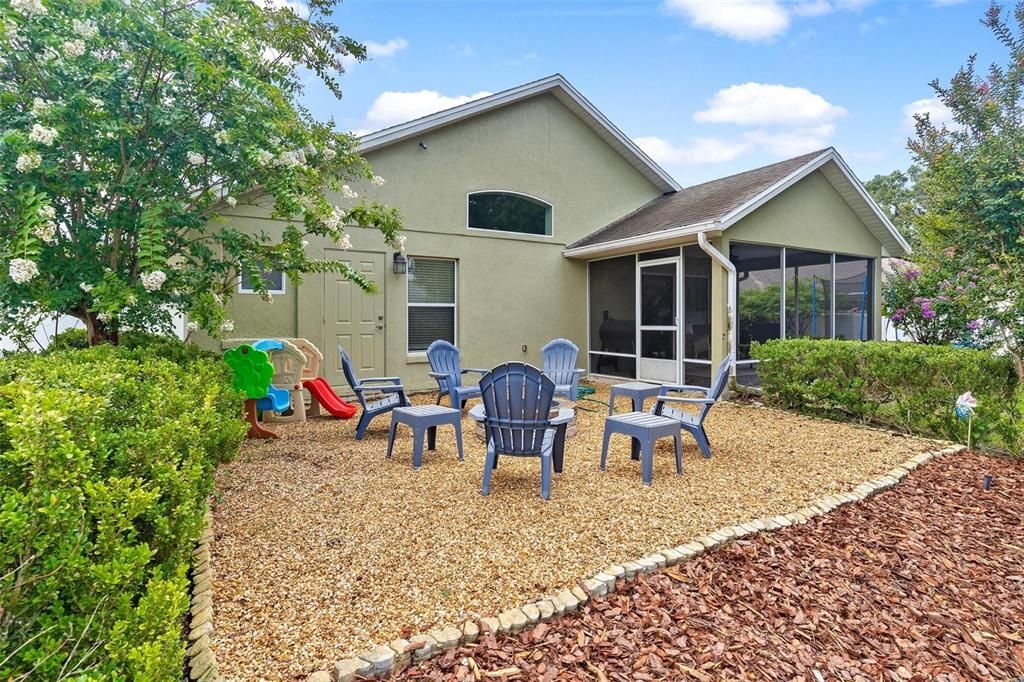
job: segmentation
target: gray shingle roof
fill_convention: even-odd
[[[566,248],[584,247],[643,235],[647,235],[674,228],[710,222],[721,218],[827,151],[823,149],[783,161],[685,188],[677,192],[666,193],[625,216],[573,243]]]

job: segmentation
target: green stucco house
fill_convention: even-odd
[[[312,256],[345,260],[378,284],[379,294],[369,295],[334,275],[314,275],[294,287],[278,273],[268,273],[278,290],[271,305],[246,292],[245,281],[230,304],[237,337],[296,336],[310,339],[325,352],[325,378],[339,390],[347,391],[335,348],[343,343],[363,375],[398,375],[409,389],[432,388],[424,351],[431,341],[442,337],[460,346],[466,366],[487,367],[513,359],[539,364],[539,348],[550,339],[566,336],[581,348],[580,362],[592,375],[708,385],[712,369],[731,347],[737,350],[736,376],[740,383],[757,384],[748,352],[751,341],[800,336],[857,339],[879,338],[881,258],[906,255],[909,247],[834,149],[830,148],[691,187],[681,187],[559,74],[365,136],[360,149],[387,184],[353,188],[402,211],[408,236],[405,272],[394,263],[402,258],[372,232],[353,230],[350,251],[327,242],[308,245]],[[272,232],[281,228],[260,206],[237,206],[231,219],[236,226]]]

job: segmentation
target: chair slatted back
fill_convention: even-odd
[[[550,413],[554,395],[555,385],[541,370],[528,364],[519,362],[510,362],[498,366],[486,373],[480,380],[481,395],[485,411],[485,427],[497,453],[516,456],[540,456],[546,431],[550,428]]]
[[[366,403],[361,390],[357,390],[360,383],[355,376],[354,370],[350,356],[348,355],[343,346],[339,344],[338,349],[343,373],[346,379],[363,408],[366,409]]]
[[[454,382],[454,388],[461,387],[461,361],[459,349],[448,341],[438,339],[431,343],[426,352],[432,372],[447,374],[451,380],[440,378],[438,381],[442,392],[450,391],[452,387],[449,383]]]
[[[542,348],[541,353],[544,374],[552,379],[556,385],[565,385],[572,384],[575,376],[575,372],[579,349],[571,340],[559,338],[551,341]]]
[[[729,374],[734,354],[730,353],[721,361],[708,393],[707,397],[716,401],[721,397],[728,382]],[[712,405],[704,405],[699,416],[700,422],[702,422],[707,413],[711,409]]]

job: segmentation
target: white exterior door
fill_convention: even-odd
[[[325,359],[324,375],[327,381],[336,391],[351,394],[342,370],[337,345],[342,345],[351,358],[358,378],[385,375],[385,312],[384,279],[385,258],[383,253],[359,252],[326,249],[325,258],[347,263],[377,285],[378,293],[370,295],[337,273],[325,273],[324,293],[324,342],[322,346]]]
[[[637,379],[655,382],[674,383],[679,381],[680,315],[680,258],[668,258],[638,263],[637,274],[637,308],[638,314],[637,341],[638,356],[637,363]]]

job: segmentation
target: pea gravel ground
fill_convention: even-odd
[[[393,460],[385,460],[388,418],[378,418],[363,441],[354,441],[355,420],[320,419],[275,426],[281,440],[247,442],[238,460],[218,470],[213,551],[216,638],[214,644],[221,671],[230,679],[298,680],[367,645],[515,606],[569,584],[608,565],[643,556],[730,523],[792,511],[814,497],[848,489],[899,464],[915,453],[934,448],[934,442],[738,404],[720,404],[708,416],[707,429],[715,457],[705,461],[690,438],[684,438],[684,476],[676,477],[669,440],[657,449],[653,487],[641,486],[639,463],[631,461],[626,437],[614,438],[607,472],[598,471],[604,415],[601,404],[580,403],[600,411],[579,411],[580,434],[566,443],[565,472],[555,477],[549,502],[539,499],[539,462],[504,458],[493,478],[490,497],[479,495],[485,447],[473,436],[471,419],[463,419],[465,462],[458,462],[451,430],[440,429],[436,452],[426,452],[422,470],[411,470],[411,437],[400,429]],[[433,403],[434,395],[414,396],[415,403]],[[599,385],[596,399],[607,400],[608,388]],[[617,411],[628,410],[627,401],[619,401]]]

